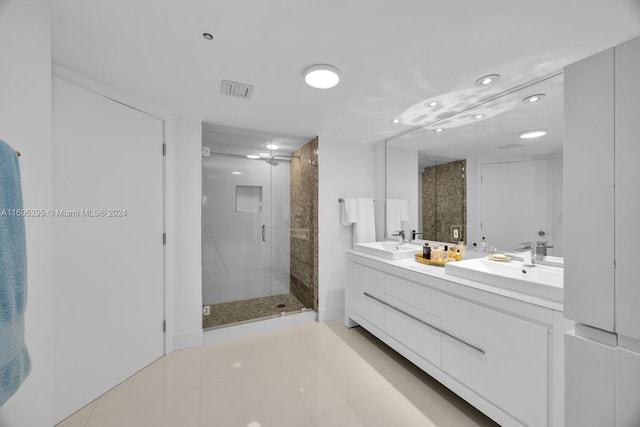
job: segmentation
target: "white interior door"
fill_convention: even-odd
[[[110,389],[163,354],[164,338],[163,327],[164,313],[163,188],[163,121],[136,110],[54,78],[53,88],[53,205],[58,211],[54,221],[54,317],[55,327],[54,374],[55,418],[59,421]]]
[[[512,251],[520,242],[531,242],[534,246],[537,241],[549,240],[547,222],[547,184],[548,180],[546,159],[529,161],[481,164],[481,188],[480,201],[481,205],[480,226],[480,238],[484,237],[487,243],[494,246],[500,251]]]

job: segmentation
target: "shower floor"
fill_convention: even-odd
[[[279,316],[283,313],[300,312],[305,306],[290,293],[278,295],[249,299],[216,304],[210,304],[210,315],[203,315],[203,329],[213,328]]]

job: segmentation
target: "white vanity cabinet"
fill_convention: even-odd
[[[445,335],[442,336],[442,369],[487,400],[497,403],[501,408],[526,425],[543,426],[547,424],[548,350],[548,328],[514,317],[486,307],[449,296],[443,308],[442,319],[442,328],[463,341],[457,340]]]
[[[441,323],[440,318],[437,314],[442,303],[442,296],[438,293],[412,282],[390,275],[385,275],[385,282],[385,332],[393,337],[404,345],[416,352],[421,358],[435,366],[440,366],[441,348],[440,331]]]
[[[353,264],[348,272],[349,276],[349,283],[354,284],[348,288],[348,298],[352,312],[364,319],[373,326],[384,330],[384,305],[378,301],[384,299],[384,273],[374,269],[368,268],[358,264]]]
[[[565,330],[558,330],[557,313],[551,308],[539,306],[469,286],[470,281],[449,276],[437,267],[423,266],[433,269],[434,275],[401,267],[396,263],[354,253],[347,253],[347,265],[348,275],[345,323],[349,326],[359,324],[425,371],[503,426],[561,426],[563,418],[563,394],[561,384],[557,384],[558,374],[554,369],[562,370],[561,339],[554,339],[555,334],[561,337]]]
[[[564,225],[565,246],[572,247],[565,255],[565,315],[573,320],[640,341],[640,312],[637,308],[640,303],[640,283],[637,272],[637,247],[640,231],[637,218],[640,207],[640,169],[637,162],[640,155],[638,110],[640,112],[640,38],[636,38],[587,58],[565,68],[564,205],[565,218]]]

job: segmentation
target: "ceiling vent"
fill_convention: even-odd
[[[247,99],[250,99],[254,88],[254,86],[250,85],[226,80],[222,80],[221,87],[221,93],[224,95],[230,96]]]
[[[505,150],[513,149],[516,148],[521,147],[524,145],[517,143],[512,143],[510,144],[499,146],[497,148]]]

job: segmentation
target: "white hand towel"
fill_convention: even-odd
[[[404,199],[387,199],[386,206],[387,213],[386,218],[386,233],[389,235],[398,231],[402,230],[402,222],[405,222],[409,220],[408,213],[408,200]]]
[[[349,225],[357,221],[357,206],[355,198],[347,198],[343,200],[342,204],[341,217],[341,225]]]
[[[357,220],[354,226],[355,242],[357,243],[376,242],[375,224],[374,201],[373,199],[360,199],[356,199],[357,213]]]

